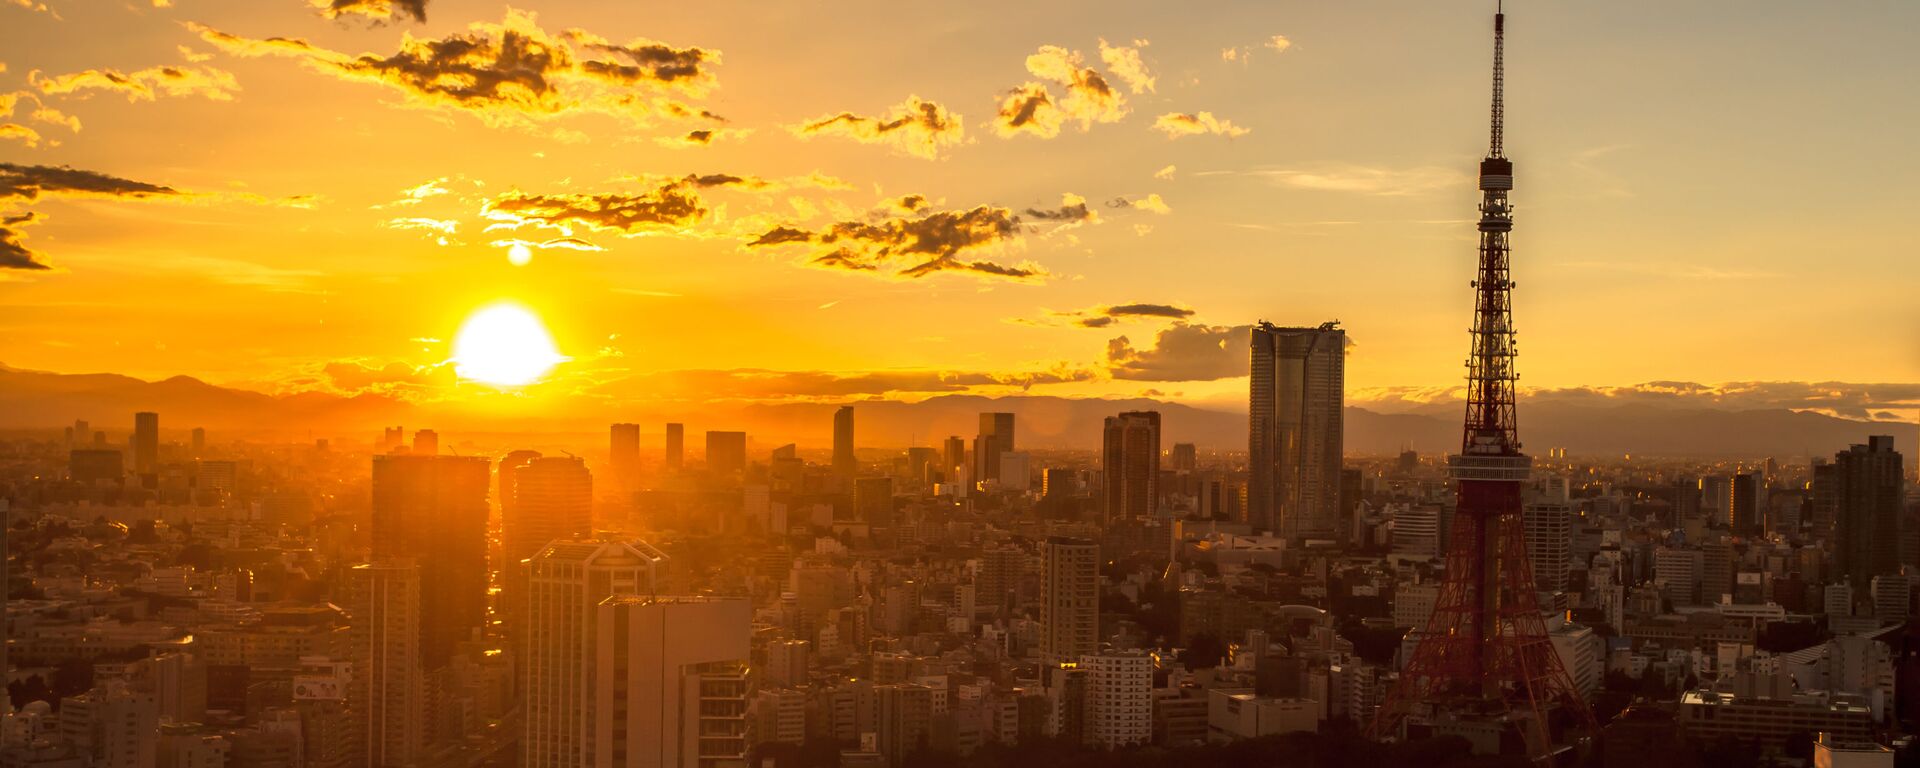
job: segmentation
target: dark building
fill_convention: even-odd
[[[679,423],[667,423],[665,427],[665,448],[664,465],[670,470],[678,470],[683,466],[684,448],[684,425]]]
[[[893,483],[891,477],[872,477],[855,479],[853,488],[855,519],[877,527],[891,526],[894,522],[893,491]]]
[[[443,667],[457,644],[469,638],[485,621],[488,584],[487,540],[489,460],[482,457],[391,455],[373,458],[372,556],[376,562],[409,557],[418,564],[421,593],[431,598],[422,601],[420,656],[424,670]]]
[[[133,465],[134,473],[143,477],[155,474],[158,467],[158,414],[153,412],[137,412],[135,416],[135,427],[132,439]]]
[[[1104,420],[1102,462],[1105,498],[1106,521],[1154,518],[1159,495],[1161,417],[1157,411],[1124,412]]]
[[[851,482],[857,471],[857,464],[854,454],[854,410],[852,406],[842,406],[836,410],[833,420],[833,442],[832,469],[835,480],[842,488],[846,488]]]
[[[1345,333],[1330,322],[1314,328],[1282,328],[1263,322],[1251,329],[1248,512],[1250,525],[1290,539],[1335,537],[1342,531],[1337,521],[1339,506],[1339,475],[1343,459],[1343,424]]]
[[[980,482],[1000,479],[1001,454],[1015,450],[1015,415],[1011,413],[980,413],[979,418],[979,431],[974,443],[974,466],[973,481]]]
[[[1758,473],[1736,473],[1731,482],[1728,525],[1731,531],[1740,536],[1757,536],[1763,534],[1764,522],[1761,514],[1764,494],[1764,477]]]
[[[708,473],[725,474],[744,472],[746,465],[746,432],[710,431],[706,433],[706,461]]]
[[[124,457],[121,451],[113,449],[77,449],[70,451],[69,462],[69,476],[71,480],[90,486],[102,481],[121,482],[125,476]]]
[[[1835,570],[1853,589],[1856,599],[1869,594],[1872,577],[1899,573],[1900,522],[1903,500],[1903,458],[1894,448],[1892,436],[1872,436],[1866,445],[1857,444],[1835,455],[1834,472],[1836,484]]]
[[[620,490],[630,492],[637,489],[640,468],[639,425],[631,423],[617,423],[610,426],[609,443],[609,463],[615,484]]]

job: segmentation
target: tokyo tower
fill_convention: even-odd
[[[1463,443],[1459,454],[1449,458],[1449,474],[1457,483],[1457,502],[1445,557],[1445,576],[1433,613],[1399,679],[1370,727],[1374,738],[1396,738],[1416,733],[1465,736],[1480,753],[1525,754],[1536,761],[1551,762],[1557,753],[1594,733],[1593,717],[1555,651],[1541,614],[1525,542],[1521,495],[1531,467],[1517,437],[1515,400],[1517,351],[1512,320],[1509,237],[1513,221],[1508,195],[1513,186],[1513,165],[1503,152],[1504,12],[1495,13],[1490,152],[1480,165],[1479,262],[1474,286],[1477,303],[1471,337]]]

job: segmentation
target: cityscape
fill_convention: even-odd
[[[1782,168],[1814,198],[1863,176],[1846,235],[1810,260],[1775,221],[1803,203],[1730,215],[1701,202],[1701,229],[1752,228],[1654,246],[1689,209],[1607,159],[1635,144],[1563,151],[1583,126],[1551,84],[1593,77],[1591,38],[1632,34],[1621,60],[1668,56],[1632,18],[1662,11],[1546,3],[1224,4],[1183,9],[741,5],[664,9],[556,1],[534,10],[461,0],[11,0],[1,5],[0,170],[0,671],[0,768],[816,768],[1500,766],[1893,768],[1920,764],[1920,383],[1920,369],[1911,234],[1893,234],[1920,170],[1903,144],[1878,169]],[[1920,21],[1920,8],[1815,8],[1765,0],[1737,12],[1724,40],[1793,35],[1885,68],[1839,90],[1893,94],[1920,63],[1876,50]],[[1428,134],[1451,167],[1306,169],[1272,133],[1308,147],[1307,129],[1248,101],[1284,100],[1283,83],[1331,125],[1349,101],[1411,110],[1391,134]],[[929,90],[890,109],[765,118],[720,79],[777,102],[839,77],[955,74],[999,50],[1023,50],[992,105]],[[1371,202],[1230,216],[1244,175],[1274,195],[1363,196]],[[1694,110],[1657,82],[1591,92],[1607,112]],[[1581,207],[1669,212],[1589,244]],[[1705,168],[1746,150],[1681,125],[1673,141]],[[1372,36],[1404,54],[1446,52],[1421,70],[1384,51],[1330,52]],[[1844,288],[1780,270],[1773,247],[1811,271],[1856,270]],[[1446,261],[1437,267],[1318,250],[1379,247]],[[1790,112],[1816,111],[1829,94],[1780,82]],[[1720,70],[1726,81],[1722,111],[1748,110],[1751,84]],[[419,184],[410,152],[465,164]],[[779,169],[760,176],[684,169],[718,159]],[[1689,325],[1694,312],[1743,286],[1738,309]],[[1104,203],[1060,189],[1125,175]],[[995,174],[1007,200],[968,207],[982,176]],[[1284,66],[1339,85],[1330,95],[1270,73]],[[1317,141],[1384,142],[1377,128],[1351,125]],[[1914,117],[1908,95],[1862,122]],[[362,157],[328,156],[337,139],[372,145]],[[1268,264],[1238,261],[1237,231]],[[1676,28],[1720,21],[1680,7]],[[152,49],[181,62],[131,66]]]

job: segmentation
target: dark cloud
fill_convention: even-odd
[[[698,48],[678,48],[646,39],[618,45],[580,29],[554,35],[539,27],[532,13],[509,9],[502,23],[472,23],[466,31],[438,39],[406,38],[392,55],[365,54],[353,56],[292,38],[247,39],[196,24],[188,25],[206,41],[236,56],[290,56],[321,72],[346,79],[380,83],[399,90],[420,103],[469,111],[491,122],[511,123],[583,112],[596,112],[634,118],[661,115],[676,118],[720,119],[714,115],[659,96],[667,91],[702,96],[714,82],[710,65],[719,63],[719,52]]]
[[[47,166],[0,163],[0,200],[14,198],[31,201],[46,195],[85,197],[140,198],[180,195],[178,191],[165,186],[130,180],[101,173],[64,166]]]
[[[427,19],[426,11],[428,0],[312,0],[313,5],[329,18],[353,15],[381,21],[403,17],[424,23]]]
[[[0,269],[47,270],[51,268],[38,252],[31,250],[21,241],[19,228],[38,222],[41,217],[36,212],[28,212],[0,218]]]
[[[1180,321],[1158,332],[1151,347],[1135,348],[1126,336],[1109,340],[1106,362],[1111,376],[1116,379],[1148,381],[1204,381],[1248,375],[1248,341],[1251,326],[1214,326]]]
[[[1235,137],[1246,135],[1251,130],[1235,125],[1227,120],[1215,117],[1211,112],[1202,111],[1197,113],[1169,113],[1160,115],[1155,121],[1154,128],[1163,132],[1170,138],[1208,134]]]
[[[702,129],[688,132],[684,138],[684,142],[692,144],[710,144],[714,136],[714,131],[710,129]]]
[[[1128,303],[1113,305],[1100,305],[1072,311],[1050,311],[1045,318],[1037,320],[1021,319],[1012,319],[1008,321],[1020,324],[1044,326],[1058,326],[1064,324],[1085,328],[1105,328],[1126,320],[1139,318],[1185,320],[1193,316],[1195,311],[1187,307],[1170,304],[1146,303]]]
[[[699,222],[709,211],[697,190],[698,185],[683,178],[641,193],[571,194],[541,195],[513,192],[498,196],[486,204],[482,215],[512,228],[528,224],[566,230],[577,224],[593,230],[609,230],[631,235],[645,232],[682,230]]]
[[[838,222],[818,232],[785,226],[770,230],[748,245],[761,246],[807,242],[817,246],[810,262],[817,266],[880,273],[898,277],[920,277],[944,271],[966,272],[984,276],[1027,280],[1043,276],[1045,271],[1030,263],[1007,265],[974,256],[999,250],[1020,238],[1020,217],[1004,207],[980,206],[968,210],[885,216],[875,220]]]
[[[1025,215],[1034,219],[1046,221],[1081,222],[1097,220],[1096,214],[1089,209],[1085,199],[1077,195],[1068,194],[1064,196],[1062,204],[1059,208],[1045,209],[1029,208],[1024,211]]]
[[[943,150],[963,143],[965,139],[962,118],[936,103],[910,96],[906,101],[895,107],[884,117],[863,116],[848,112],[817,118],[794,128],[795,134],[804,137],[820,135],[843,137],[863,143],[887,145],[904,154],[929,159],[937,159]]]
[[[1026,60],[1026,66],[1031,74],[1051,81],[1065,88],[1066,95],[1058,104],[1065,117],[1080,121],[1082,130],[1087,130],[1094,122],[1107,123],[1117,122],[1127,114],[1124,97],[1094,68],[1083,65],[1081,53],[1058,46],[1043,46]]]
[[[1044,84],[1029,82],[1004,94],[1001,98],[993,125],[996,132],[1003,137],[1010,137],[1025,133],[1041,138],[1050,138],[1057,136],[1065,118],[1064,113],[1054,103]]]

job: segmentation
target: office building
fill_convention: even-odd
[[[856,521],[879,527],[891,526],[895,523],[893,489],[893,482],[891,477],[870,477],[855,479],[853,487],[854,495],[853,504]]]
[[[1124,412],[1104,419],[1102,465],[1105,495],[1106,521],[1110,522],[1156,518],[1159,493],[1161,416],[1157,411]]]
[[[421,651],[423,604],[421,571],[415,561],[398,559],[357,566],[349,571],[348,604],[352,619],[350,697],[360,718],[364,759],[358,763],[373,768],[402,768],[416,765],[425,746],[425,687]]]
[[[734,431],[707,431],[706,436],[706,461],[708,473],[723,475],[745,472],[746,464],[746,433]]]
[[[1043,663],[1072,662],[1097,650],[1100,582],[1098,544],[1089,540],[1055,536],[1047,539],[1043,546],[1040,656]]]
[[[943,454],[944,466],[942,470],[943,480],[948,483],[958,483],[966,479],[969,474],[965,456],[966,444],[964,438],[957,436],[950,436],[945,440]]]
[[[1854,446],[1835,455],[1836,507],[1834,566],[1837,572],[1851,587],[1855,595],[1868,595],[1873,577],[1899,573],[1900,520],[1904,498],[1903,458],[1894,448],[1892,436],[1871,436],[1867,444]]]
[[[1545,593],[1562,592],[1568,590],[1568,578],[1572,567],[1571,554],[1573,508],[1569,503],[1554,501],[1536,501],[1525,504],[1524,517],[1526,542],[1537,590]]]
[[[849,486],[857,472],[857,463],[854,453],[854,410],[852,406],[841,406],[836,411],[833,418],[833,438],[832,471],[837,485],[842,489]]]
[[[1001,455],[1015,450],[1015,413],[980,413],[979,418],[979,430],[973,446],[974,455],[973,482],[980,483],[1001,479]]]
[[[1764,478],[1760,473],[1744,472],[1732,476],[1729,490],[1728,515],[1728,527],[1735,535],[1748,537],[1759,536],[1764,533],[1764,520],[1762,514],[1765,504],[1765,491]]]
[[[664,466],[671,471],[676,471],[682,468],[684,461],[684,425],[679,423],[669,423],[665,425]]]
[[[626,493],[639,489],[640,463],[640,438],[639,425],[632,423],[617,423],[610,426],[609,437],[609,461],[614,487]]]
[[[1331,322],[1315,328],[1281,328],[1262,321],[1251,329],[1248,523],[1289,539],[1341,537],[1346,529],[1339,517],[1339,489],[1343,452],[1344,366],[1346,335]]]
[[[154,475],[158,469],[158,443],[159,415],[154,412],[137,412],[135,416],[135,425],[132,441],[133,465],[135,474],[143,477]]]
[[[747,708],[751,695],[747,669],[752,612],[749,600],[730,598],[614,596],[598,605],[592,656],[593,683],[589,696],[587,753],[580,765],[596,768],[703,768],[745,763]]]
[[[205,450],[206,438],[206,429],[198,427],[191,429],[190,435],[191,457],[198,458],[202,456]]]
[[[565,539],[549,542],[526,562],[527,583],[525,675],[522,704],[525,730],[521,743],[525,768],[571,768],[584,764],[588,734],[586,707],[594,677],[593,644],[602,601],[615,596],[653,596],[666,556],[650,545],[639,541],[591,542]]]
[[[69,478],[75,482],[90,486],[102,483],[119,483],[125,478],[124,455],[119,449],[74,449],[69,452]]]
[[[421,606],[419,654],[426,669],[437,669],[445,664],[457,644],[472,637],[485,621],[489,574],[487,556],[488,488],[490,462],[487,458],[419,455],[386,455],[373,458],[372,556],[375,562],[408,557],[418,563],[421,592],[432,597]]]
[[[1171,467],[1175,472],[1184,472],[1189,473],[1197,470],[1197,453],[1196,446],[1192,443],[1175,443],[1172,447],[1170,455]]]
[[[584,461],[576,457],[533,457],[509,473],[503,462],[501,494],[504,563],[515,567],[554,540],[587,538],[592,532],[593,478]]]
[[[1080,666],[1087,670],[1091,705],[1087,731],[1087,742],[1100,749],[1118,749],[1146,744],[1153,734],[1153,657],[1142,651],[1087,654],[1079,659]]]
[[[439,452],[439,439],[436,431],[431,429],[422,429],[415,432],[411,453],[420,456],[436,456]]]

